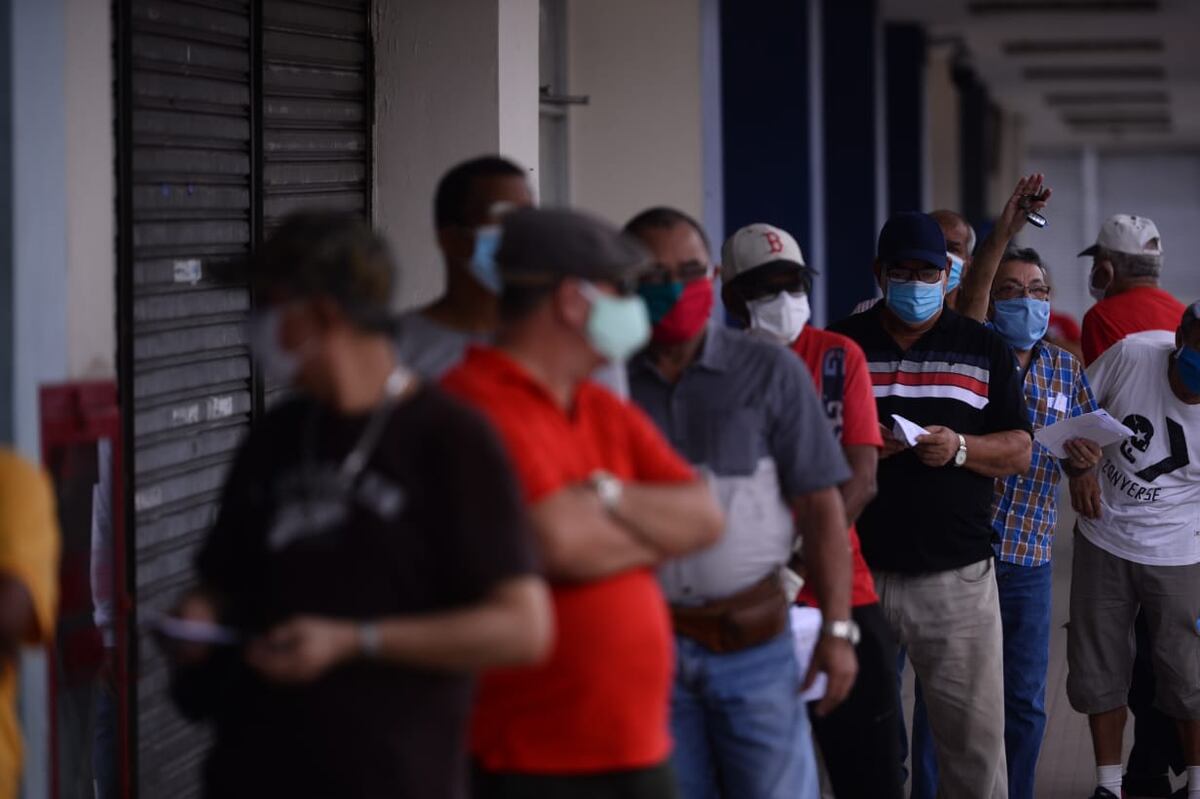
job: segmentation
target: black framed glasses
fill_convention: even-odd
[[[993,300],[1009,300],[1027,297],[1042,301],[1049,300],[1051,293],[1051,287],[1042,283],[1035,283],[1028,286],[1012,283],[1008,283],[994,289],[992,293]]]
[[[675,266],[658,263],[639,278],[639,284],[644,286],[663,285],[676,282],[689,283],[709,277],[711,273],[711,265],[697,261],[689,261]]]
[[[943,270],[931,266],[914,269],[903,267],[890,267],[887,271],[887,276],[889,280],[902,283],[920,282],[932,284],[941,281]]]

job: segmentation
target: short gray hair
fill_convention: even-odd
[[[1134,254],[1102,249],[1097,254],[1098,258],[1112,262],[1115,275],[1128,278],[1151,277],[1159,277],[1162,266],[1162,254]]]

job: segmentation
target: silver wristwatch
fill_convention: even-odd
[[[860,629],[856,622],[852,620],[839,620],[835,621],[825,621],[822,626],[820,635],[845,640],[853,646],[857,646],[861,639],[861,634]]]
[[[965,437],[961,434],[956,434],[958,438],[959,444],[958,450],[956,451],[953,462],[956,467],[961,467],[965,465],[967,458],[967,447]]]
[[[372,622],[361,622],[358,626],[358,635],[359,653],[363,658],[372,659],[378,655],[380,647],[380,636],[379,629],[376,623]]]
[[[623,495],[623,483],[617,477],[606,471],[598,470],[591,474],[588,481],[595,492],[605,510],[609,512],[614,512]]]

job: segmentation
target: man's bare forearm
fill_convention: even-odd
[[[583,581],[598,579],[632,569],[654,565],[662,559],[663,554],[615,519],[602,505],[598,497],[590,487],[581,485],[564,488],[533,506],[530,514],[538,541],[545,575],[552,580]]]
[[[832,620],[850,619],[852,563],[845,509],[838,488],[828,488],[796,498],[793,503],[798,531],[804,538],[804,556],[807,574],[825,618]]]
[[[967,460],[964,467],[987,477],[1000,478],[1026,473],[1030,467],[1032,448],[1032,440],[1029,434],[1020,430],[1013,430],[981,436],[964,436],[967,443]]]
[[[630,527],[638,537],[665,556],[677,556],[712,545],[721,534],[724,523],[723,515],[706,483],[700,480],[691,483],[674,485],[626,484],[620,501],[614,511],[615,516]]]
[[[849,524],[854,524],[865,508],[877,494],[876,474],[879,457],[879,448],[867,445],[853,445],[844,447],[844,452],[853,474],[852,478],[840,487],[847,518]]]
[[[508,580],[501,584],[481,603],[467,608],[412,617],[386,618],[378,622],[378,657],[411,666],[436,670],[469,671],[534,662],[543,657],[550,647],[553,624],[548,591],[540,578],[529,576]]]
[[[1010,240],[993,230],[981,244],[975,255],[970,268],[962,279],[955,310],[963,315],[980,322],[986,322],[991,288],[1002,257]]]

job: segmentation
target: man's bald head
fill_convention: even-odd
[[[976,243],[976,234],[973,228],[964,216],[952,210],[941,209],[933,211],[929,214],[940,226],[946,239],[947,251],[962,258],[966,262],[970,262]]]

